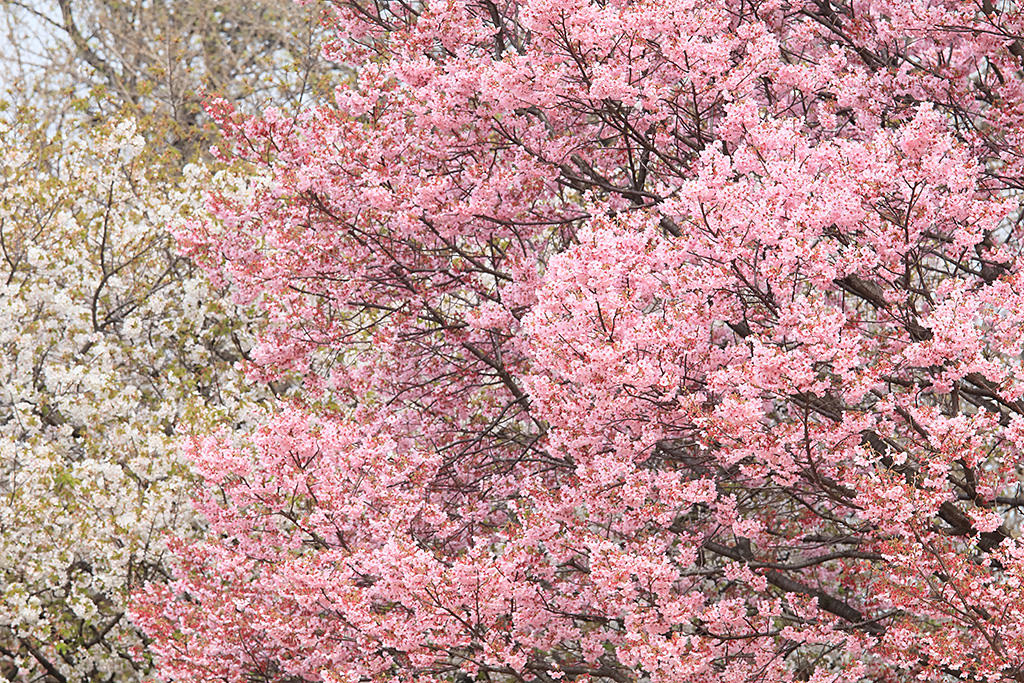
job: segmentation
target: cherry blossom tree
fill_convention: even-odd
[[[132,682],[142,679],[150,669],[145,639],[124,615],[131,588],[166,576],[164,541],[169,530],[182,537],[203,532],[189,504],[190,466],[176,455],[180,434],[213,423],[244,430],[267,391],[253,388],[233,366],[248,351],[259,316],[235,306],[175,249],[168,227],[200,209],[200,188],[213,184],[229,189],[236,169],[209,163],[210,125],[199,105],[204,92],[215,92],[254,112],[269,100],[291,108],[317,94],[323,64],[311,42],[317,9],[267,2],[122,3],[103,0],[0,1],[0,51],[0,182],[0,636],[0,680],[64,683]]]
[[[145,641],[124,615],[129,589],[164,575],[165,530],[188,536],[199,531],[188,501],[189,466],[175,455],[177,434],[199,425],[225,422],[242,428],[259,395],[233,366],[248,350],[254,317],[233,305],[175,250],[165,225],[185,219],[197,204],[201,183],[230,182],[225,170],[216,182],[202,167],[190,166],[179,186],[161,154],[145,144],[130,118],[100,127],[66,124],[65,136],[49,136],[29,112],[13,113],[0,129],[3,148],[0,194],[0,651],[0,677],[18,681],[78,682],[138,680],[149,666],[137,650]]]
[[[958,0],[440,0],[424,2],[335,1],[327,56],[356,70],[330,106],[250,118],[219,102],[212,107],[236,157],[264,170],[242,193],[207,193],[212,220],[194,220],[178,232],[180,246],[243,303],[261,305],[271,324],[252,354],[251,379],[301,381],[302,391],[246,437],[223,433],[193,440],[188,453],[206,482],[196,504],[213,532],[203,540],[176,539],[174,580],[139,593],[131,616],[150,636],[165,681],[536,681],[1024,681],[1024,546],[1019,541],[1024,432],[1024,277],[1019,202],[1024,183],[1024,16],[1018,3]]]

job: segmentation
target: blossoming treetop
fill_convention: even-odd
[[[252,378],[300,377],[305,391],[246,440],[211,437],[195,442],[191,454],[208,486],[199,505],[215,532],[206,542],[178,542],[176,581],[141,594],[133,618],[152,636],[165,678],[180,680],[738,681],[1023,680],[1023,548],[1017,541],[1024,385],[1021,365],[1024,289],[1016,199],[1024,173],[1023,18],[1015,5],[935,0],[768,0],[355,2],[335,2],[329,56],[356,69],[330,106],[254,119],[213,107],[236,154],[263,170],[245,194],[208,197],[215,221],[194,223],[178,235],[185,252],[269,313],[271,328],[253,354]]]

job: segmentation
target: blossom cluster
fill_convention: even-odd
[[[211,424],[244,425],[257,396],[234,365],[252,343],[253,316],[233,304],[176,251],[167,227],[188,217],[197,205],[204,170],[194,166],[181,177],[150,150],[131,119],[116,120],[100,128],[69,124],[60,136],[50,135],[30,112],[15,112],[0,128],[3,149],[0,195],[0,653],[0,674],[13,680],[98,681],[139,681],[150,665],[139,654],[145,640],[125,615],[130,590],[165,574],[166,533],[191,536],[201,529],[189,502],[190,466],[175,454],[180,432]]]
[[[336,35],[324,53],[351,70],[332,103],[289,116],[270,110],[255,118],[212,104],[233,157],[260,170],[242,189],[207,193],[208,217],[189,221],[176,232],[184,253],[268,317],[248,370],[253,380],[297,382],[301,392],[249,434],[196,437],[187,451],[205,483],[196,505],[211,527],[206,538],[173,542],[174,576],[138,593],[131,616],[149,637],[166,680],[587,682],[1018,681],[1024,676],[1024,546],[1018,540],[1024,427],[1024,281],[1017,197],[1024,186],[1024,16],[1016,4],[943,0],[432,0],[414,3],[335,0],[328,21]]]

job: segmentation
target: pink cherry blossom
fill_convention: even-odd
[[[290,382],[303,390],[244,442],[216,436],[194,442],[190,455],[207,482],[198,506],[211,525],[207,540],[174,544],[177,573],[138,595],[132,618],[149,634],[166,680],[612,682],[1024,680],[1023,552],[1020,543],[1024,304],[1018,197],[1024,181],[1024,16],[1012,4],[950,0],[469,1],[369,3],[337,0],[328,19],[337,36],[324,52],[348,68],[334,103],[296,116],[243,117],[221,102],[211,106],[235,155],[257,168],[247,192],[209,195],[210,219],[179,232],[181,248],[272,321],[249,370],[252,380]]]

